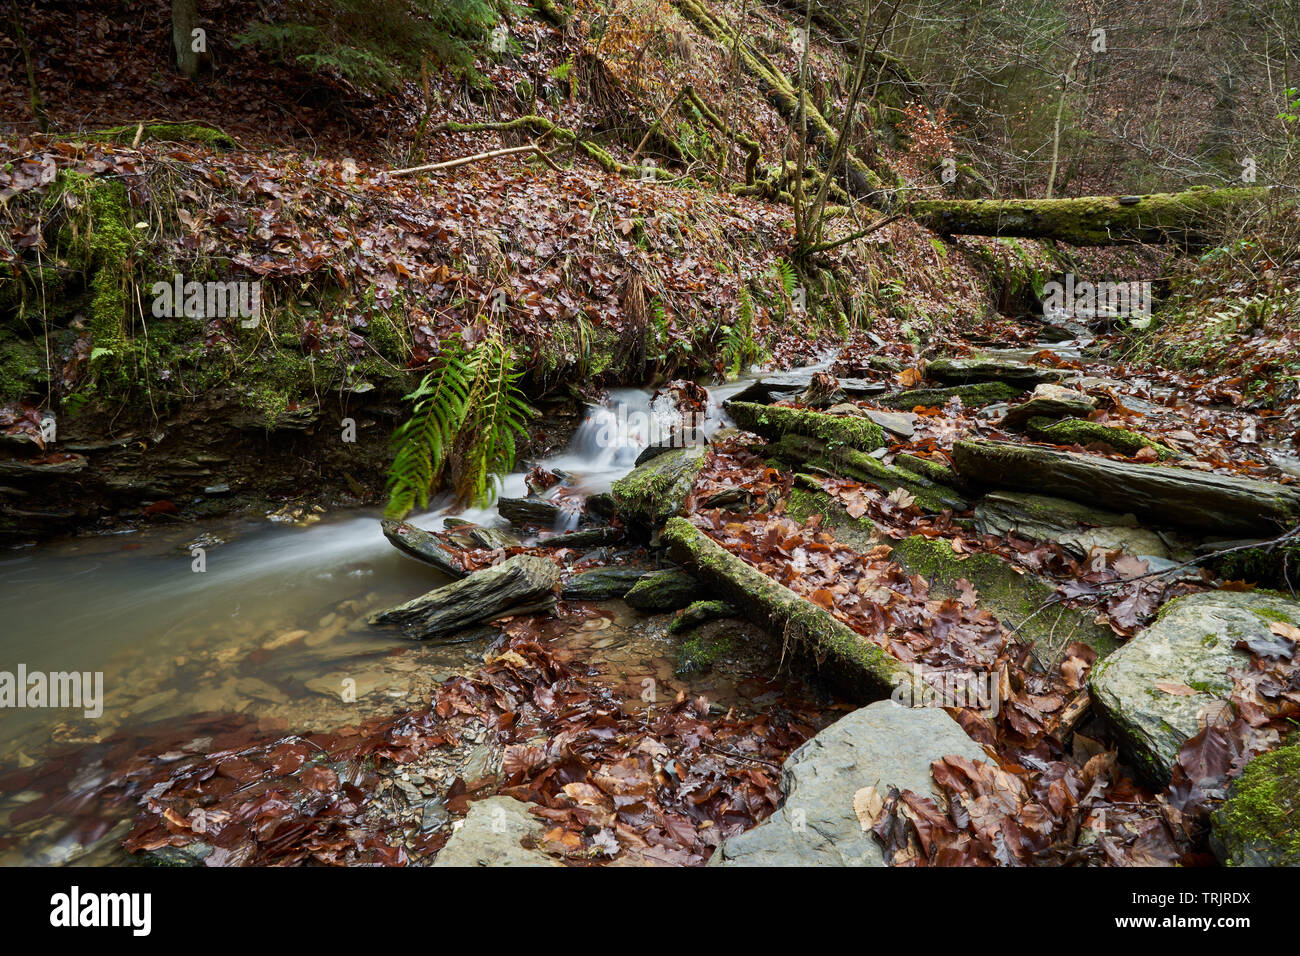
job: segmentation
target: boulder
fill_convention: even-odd
[[[467,816],[437,855],[433,867],[554,867],[563,865],[559,860],[548,855],[538,847],[543,830],[541,821],[530,813],[523,802],[506,796],[494,796],[471,804]]]
[[[370,624],[400,626],[411,638],[426,639],[449,634],[461,629],[509,615],[531,613],[551,609],[555,603],[555,589],[560,571],[553,561],[533,555],[515,555],[497,566],[477,571],[462,580],[430,591],[414,600],[371,616]]]
[[[846,447],[869,453],[885,446],[884,433],[879,425],[865,417],[846,415],[835,415],[809,410],[731,401],[723,407],[739,427],[770,439],[778,439],[788,434],[799,435],[824,441],[829,447]]]
[[[652,444],[641,450],[634,462],[634,467],[639,466],[661,455],[677,449],[709,445],[709,440],[700,428],[680,429],[663,441]]]
[[[887,699],[850,713],[813,737],[787,758],[782,770],[783,806],[764,823],[738,836],[724,840],[710,860],[710,866],[886,866],[880,844],[869,830],[864,830],[854,808],[854,796],[860,789],[874,785],[882,797],[893,787],[938,799],[930,764],[952,754],[972,760],[988,760],[984,752],[943,709],[935,708],[908,708]]]
[[[1276,641],[1269,625],[1278,621],[1300,625],[1300,601],[1258,592],[1215,591],[1190,595],[1170,601],[1162,610],[1157,621],[1093,668],[1088,681],[1094,706],[1114,727],[1125,755],[1150,779],[1163,785],[1170,779],[1180,746],[1199,731],[1206,717],[1216,712],[1234,688],[1229,669],[1249,667],[1250,654],[1234,647],[1241,640]]]
[[[618,513],[632,524],[644,528],[657,529],[668,519],[681,513],[705,460],[705,450],[702,446],[671,451],[656,457],[635,469],[625,477],[614,483],[612,493]]]
[[[603,567],[583,571],[573,575],[563,585],[561,595],[566,600],[600,601],[621,598],[644,576],[652,570],[644,567]]]
[[[623,599],[633,608],[650,613],[663,613],[684,608],[702,596],[699,581],[684,571],[673,569],[651,571],[639,579],[633,587],[626,592]]]
[[[553,528],[563,523],[564,513],[559,504],[550,500],[538,498],[510,498],[504,497],[497,500],[497,509],[499,514],[515,526],[532,526],[544,528]]]
[[[453,578],[465,577],[466,571],[457,552],[431,533],[403,521],[384,519],[380,525],[387,540],[405,554],[434,567]]]
[[[1300,867],[1300,742],[1289,746],[1253,758],[1229,788],[1227,799],[1214,814],[1210,847],[1224,866]]]
[[[1042,384],[1035,388],[1029,400],[1008,410],[1000,423],[1003,428],[1020,429],[1033,419],[1044,419],[1044,424],[1066,418],[1084,418],[1096,408],[1096,399],[1079,390],[1052,384]]]
[[[1007,488],[1061,497],[1087,504],[1102,500],[1114,510],[1133,513],[1150,524],[1162,527],[1180,527],[1226,534],[1275,534],[1300,522],[1300,489],[1274,482],[1223,475],[1174,466],[1115,461],[1092,455],[993,441],[958,441],[952,452],[957,474],[972,484],[992,488]]]
[[[964,358],[949,358],[934,360],[926,365],[925,374],[928,379],[947,383],[962,384],[996,381],[1027,388],[1046,382],[1054,382],[1063,378],[1066,373],[1057,369],[1050,369],[1011,359],[988,357]]]

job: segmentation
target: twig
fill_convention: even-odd
[[[902,214],[895,214],[877,221],[867,228],[842,239],[816,245],[807,250],[809,255],[827,251],[842,245],[861,239],[886,226],[902,218]]]
[[[558,172],[559,168],[550,158],[542,148],[534,142],[523,146],[498,149],[445,161],[386,172],[386,176],[393,177],[449,169],[470,163],[508,155],[524,153],[532,153],[542,158],[550,167]]]

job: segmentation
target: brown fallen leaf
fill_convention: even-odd
[[[856,790],[853,799],[853,808],[863,831],[869,831],[880,820],[884,810],[884,800],[874,785],[873,785]]]
[[[1155,687],[1162,692],[1177,696],[1193,696],[1199,692],[1195,689],[1186,685],[1174,682],[1165,682],[1159,681],[1155,683]]]

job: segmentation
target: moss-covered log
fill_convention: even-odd
[[[1225,188],[1137,196],[1020,200],[927,200],[911,203],[911,213],[917,221],[941,234],[1053,239],[1080,246],[1173,242],[1188,246],[1199,246],[1210,240],[1209,231],[1225,211],[1246,202],[1263,202],[1268,194],[1265,188]]]
[[[749,620],[796,646],[803,646],[813,654],[828,677],[854,697],[863,701],[885,698],[901,683],[910,684],[911,674],[897,659],[823,610],[767,576],[722,547],[684,518],[673,518],[666,525],[661,539],[668,544],[675,560],[691,568],[719,597],[734,604]]]

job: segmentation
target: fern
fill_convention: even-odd
[[[773,266],[773,274],[787,296],[792,296],[798,285],[798,276],[794,268],[788,263],[784,261],[776,261]]]
[[[755,331],[755,311],[752,297],[748,287],[742,287],[738,295],[738,320],[726,329],[723,340],[723,351],[728,377],[733,378],[739,375],[743,368],[761,360],[764,352],[757,343]]]
[[[494,335],[467,353],[461,338],[444,341],[437,366],[406,399],[414,403],[412,417],[395,431],[393,438],[395,453],[388,477],[386,517],[402,518],[416,507],[427,508],[430,495],[450,465],[451,483],[459,505],[486,505],[495,499],[499,486],[498,476],[514,467],[517,436],[526,433],[526,422],[532,411],[516,386],[522,374],[515,370],[513,353]]]
[[[388,504],[385,510],[385,517],[402,518],[415,507],[427,508],[429,493],[441,475],[452,443],[464,424],[472,374],[461,339],[455,338],[443,342],[438,367],[426,375],[418,387],[404,399],[414,402],[412,417],[397,429],[393,437],[395,452],[388,476]]]

